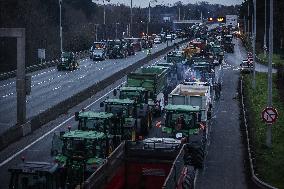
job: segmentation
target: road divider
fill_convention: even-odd
[[[124,77],[124,76],[140,67],[152,60],[166,53],[175,47],[173,43],[172,45],[167,47],[140,60],[117,72],[110,76],[98,82],[76,94],[64,100],[50,108],[33,117],[28,120],[29,124],[25,124],[20,126],[18,125],[13,126],[4,132],[0,136],[0,150],[24,136],[31,133],[45,124],[55,119],[60,115],[66,113],[69,109],[73,107],[97,93],[104,89],[118,80]],[[175,44],[180,45],[190,40],[186,39]],[[30,127],[27,130],[26,126]]]

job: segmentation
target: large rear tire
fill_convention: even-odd
[[[196,171],[194,167],[192,166],[186,166],[187,170],[187,171],[182,184],[182,189],[194,189],[194,183]]]
[[[188,143],[186,146],[185,150],[185,154],[184,159],[186,165],[190,165],[195,167],[196,168],[203,168],[203,165],[205,154],[203,146],[197,143]]]

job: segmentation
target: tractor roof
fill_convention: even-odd
[[[145,91],[146,89],[142,87],[129,87],[125,86],[127,87],[121,87],[120,90],[123,91],[139,91],[137,92],[141,91]]]
[[[86,111],[82,112],[80,112],[79,115],[80,118],[96,119],[109,119],[113,117],[113,114],[112,113],[102,112]]]
[[[170,67],[166,66],[158,65],[153,65],[155,66],[150,66],[154,68],[164,69],[168,69]]]
[[[17,172],[22,173],[20,172],[27,173],[34,173],[45,172],[52,173],[56,171],[57,169],[57,164],[55,164],[44,162],[24,162],[22,163],[17,165],[9,169],[10,172]]]
[[[115,99],[109,99],[105,100],[105,103],[114,104],[128,104],[126,105],[130,104],[134,104],[134,100],[128,99],[119,99],[113,98]]]
[[[175,64],[171,63],[164,62],[162,63],[155,64],[158,66],[169,67],[170,67],[174,65]]]
[[[182,105],[174,105],[170,104],[166,106],[165,109],[166,111],[175,112],[173,111],[182,112],[198,112],[200,111],[200,107],[198,106]]]
[[[88,139],[90,140],[101,139],[105,138],[105,134],[101,132],[93,131],[86,131],[76,130],[74,131],[66,132],[63,136],[64,139]]]

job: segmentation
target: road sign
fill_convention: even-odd
[[[45,59],[45,49],[38,49],[38,58],[41,59]]]
[[[278,117],[278,113],[276,109],[272,107],[269,107],[265,108],[262,112],[262,117],[263,121],[267,123],[267,124],[271,124],[275,123]]]

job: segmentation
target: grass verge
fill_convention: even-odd
[[[273,65],[277,67],[283,65],[284,65],[284,61],[281,57],[281,56],[277,54],[273,54],[273,58],[272,61]],[[260,60],[259,64],[260,63],[267,65],[268,63],[268,53],[266,57],[264,54],[265,53],[261,53],[257,55]]]
[[[261,117],[261,113],[263,109],[267,106],[267,74],[261,73],[257,73],[256,78],[256,88],[254,91],[251,86],[251,81],[252,77],[249,75],[244,76],[244,92],[246,101],[246,105],[249,115],[249,122],[250,136],[254,151],[253,155],[255,159],[255,167],[257,175],[260,179],[276,187],[280,188],[284,188],[284,106],[280,99],[280,95],[276,86],[276,75],[274,75],[273,90],[273,106],[278,109],[279,117],[277,123],[272,126],[272,134],[273,142],[272,149],[268,149],[265,145],[266,131],[267,125],[263,123]]]

